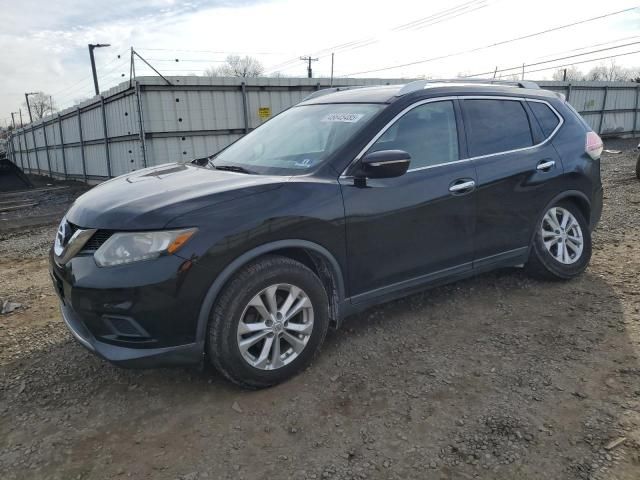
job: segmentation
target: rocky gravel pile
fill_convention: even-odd
[[[46,257],[50,249],[57,230],[57,225],[53,224],[24,230],[13,230],[9,232],[0,232],[0,256],[21,259]]]

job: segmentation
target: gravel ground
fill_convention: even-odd
[[[0,233],[0,298],[24,304],[16,312],[0,317],[0,478],[103,479],[119,478],[188,479],[404,479],[513,478],[588,479],[637,479],[640,475],[640,185],[634,174],[634,142],[608,142],[607,148],[624,148],[624,153],[603,155],[603,179],[606,189],[603,219],[595,235],[593,262],[585,274],[571,282],[538,282],[518,270],[504,270],[435,289],[375,308],[348,320],[342,330],[329,334],[323,353],[312,367],[284,385],[257,392],[242,391],[226,383],[210,369],[123,370],[101,361],[76,344],[63,326],[46,269],[45,252],[55,230],[55,223],[11,233]]]

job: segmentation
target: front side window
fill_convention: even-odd
[[[527,114],[521,102],[515,100],[479,99],[463,100],[463,108],[465,112],[465,126],[467,134],[469,153],[472,157],[497,153],[528,147],[533,145],[532,135]]]
[[[318,166],[341,147],[366,125],[386,105],[374,104],[319,104],[296,106],[280,114],[245,136],[214,157],[212,164],[221,167],[240,167],[252,173],[293,175],[307,173],[307,171]]]
[[[410,169],[414,169],[451,162],[459,159],[457,128],[453,101],[437,101],[423,104],[412,109],[395,122],[375,143],[371,148],[370,152],[385,150],[404,150],[411,155]]]

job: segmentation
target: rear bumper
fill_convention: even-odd
[[[600,220],[602,212],[603,204],[603,189],[601,185],[594,193],[591,204],[591,213],[589,221],[590,230],[594,231],[596,227]]]
[[[152,368],[164,366],[192,365],[201,361],[204,348],[200,343],[196,343],[160,348],[130,348],[109,344],[96,340],[71,308],[61,303],[62,316],[66,325],[76,340],[90,351],[102,358],[119,366],[130,368]]]

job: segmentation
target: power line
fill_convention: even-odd
[[[184,49],[155,48],[148,48],[140,47],[136,50],[143,51],[161,51],[176,52],[199,53],[229,54],[261,55],[286,55],[292,52],[260,52],[238,51],[222,51],[206,50]]]
[[[637,41],[618,46],[604,48],[578,54],[556,58],[554,59],[527,64],[524,66],[536,66],[557,61],[569,59],[601,52],[629,46],[634,45],[640,44],[640,41]],[[494,73],[502,73],[508,71],[517,69],[521,69],[524,65],[520,65],[516,67],[507,68],[503,69],[497,69],[477,74],[465,76],[465,78],[469,77],[493,74]]]
[[[415,61],[370,70],[351,73],[342,76],[346,77],[383,71],[426,63],[434,61],[479,51],[490,48],[538,36],[590,22],[635,10],[638,6],[637,6],[601,15],[544,30],[530,34],[525,35],[466,50]]]
[[[438,20],[434,20],[429,22],[426,22],[415,28],[409,30],[414,31],[422,30],[430,26],[436,25],[456,18],[476,11],[487,7],[489,5],[486,3],[484,4],[480,4],[470,9],[465,9],[455,14],[449,15],[444,18]]]
[[[196,63],[226,63],[226,60],[202,59],[183,59],[177,58],[171,59],[167,59],[149,58],[148,61],[160,62],[167,63],[165,62],[181,63],[185,63],[189,62]]]
[[[482,3],[487,4],[486,0],[471,0],[464,3],[422,18],[399,26],[393,28],[392,31],[397,31],[413,29],[420,27],[427,22],[467,8],[472,5]]]
[[[558,51],[535,58],[540,59],[548,58],[552,56],[557,55],[579,51],[594,47],[600,46],[607,45],[621,41],[633,39],[640,38],[640,35],[634,35],[630,36],[623,37],[605,42],[598,43],[571,49],[568,50]]]
[[[406,30],[413,24],[419,24],[423,28],[447,21],[462,15],[465,15],[488,5],[488,0],[472,0],[467,2],[435,13],[419,19],[390,29],[390,32],[395,33]],[[373,36],[365,39],[353,41],[335,45],[312,53],[320,58],[326,57],[335,52],[344,52],[355,49],[364,47],[372,44],[378,42],[378,37]],[[291,68],[297,64],[298,58],[293,58],[284,62],[275,65],[266,69],[269,73],[274,71],[285,70]],[[478,4],[477,8],[465,11],[459,11],[461,7],[467,8],[474,4]],[[456,15],[451,14],[456,13]]]
[[[78,85],[87,81],[92,81],[92,76],[89,76],[69,86],[65,87],[58,91],[51,94],[51,95],[55,96],[59,94],[75,87]],[[126,51],[117,55],[115,59],[103,66],[103,68],[106,68],[112,65],[122,58],[119,58],[126,53]]]
[[[85,88],[88,92],[90,85],[88,81],[86,81],[82,89],[75,89],[62,95],[54,95],[59,106],[61,108],[62,104],[75,101],[79,97],[85,96]],[[113,74],[118,70],[125,67],[129,60],[128,58],[120,58],[121,63],[117,65],[113,68],[107,71],[102,73],[98,78],[101,82],[106,79],[113,77]],[[111,65],[115,62],[111,62],[107,65]]]
[[[640,50],[635,50],[637,51],[628,52],[607,56],[591,59],[584,60],[561,65],[556,65],[539,69],[531,70],[526,70],[525,73],[532,73],[566,67],[574,65],[594,62],[603,60],[625,56],[640,53]],[[486,75],[487,73],[483,73],[479,74],[472,74],[461,78],[468,78],[477,76],[482,75]],[[508,70],[521,69],[522,65],[508,69]],[[488,72],[492,74],[495,72],[492,71]]]

